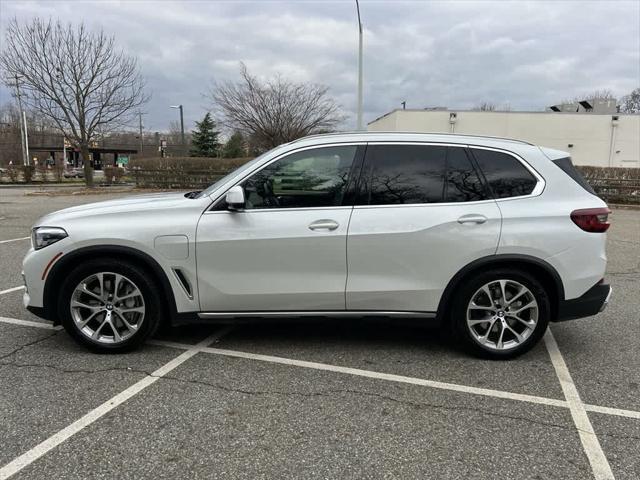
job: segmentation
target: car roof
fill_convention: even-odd
[[[479,145],[482,146],[512,146],[518,145],[527,146],[533,146],[533,144],[521,140],[498,137],[475,135],[466,135],[450,133],[435,133],[403,132],[356,131],[352,132],[340,132],[312,135],[301,138],[287,144],[298,146],[329,143],[356,142],[367,142],[374,141],[378,142],[393,141],[416,142],[447,143]]]

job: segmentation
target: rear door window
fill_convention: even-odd
[[[473,148],[471,150],[480,168],[484,175],[493,194],[496,199],[528,195],[533,191],[537,183],[536,177],[517,159],[513,156],[506,153],[490,150]]]
[[[357,204],[380,205],[407,204],[424,204],[441,202],[443,197],[447,147],[441,146],[413,145],[382,145],[368,144],[366,154],[365,167],[362,174]]]

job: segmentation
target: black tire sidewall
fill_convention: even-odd
[[[512,269],[504,268],[480,273],[464,281],[453,296],[450,320],[453,331],[456,338],[466,350],[479,357],[491,359],[507,359],[516,357],[525,353],[535,346],[545,333],[549,322],[551,309],[549,295],[539,281],[531,274]],[[479,344],[472,336],[466,323],[466,311],[472,296],[481,286],[499,279],[514,280],[526,286],[533,294],[538,304],[538,322],[534,331],[520,346],[506,351],[498,351],[489,349]]]
[[[66,278],[61,286],[58,304],[58,315],[64,328],[76,341],[94,351],[101,353],[120,352],[133,350],[155,333],[161,322],[162,309],[161,304],[161,298],[156,284],[145,270],[137,265],[117,260],[95,259],[74,268]],[[112,345],[96,342],[80,332],[72,318],[70,308],[70,301],[74,290],[82,280],[91,275],[100,272],[111,272],[121,274],[133,281],[140,290],[144,299],[145,309],[145,316],[140,329],[124,342]]]

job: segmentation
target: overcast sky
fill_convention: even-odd
[[[406,102],[408,109],[439,105],[463,110],[484,101],[510,106],[514,110],[539,110],[562,99],[606,87],[619,96],[640,86],[640,1],[551,1],[541,2],[509,1],[361,1],[361,13],[364,26],[364,119],[368,122]],[[357,20],[354,0],[314,2],[298,1],[106,1],[30,1],[0,0],[0,28],[2,36],[11,17],[26,21],[35,16],[87,23],[92,28],[101,28],[114,35],[124,50],[137,57],[153,98],[146,107],[145,130],[165,130],[179,114],[168,105],[183,103],[187,130],[210,108],[204,94],[213,82],[238,78],[239,62],[244,61],[252,73],[265,77],[278,73],[297,81],[325,83],[348,117],[344,128],[355,127],[357,64]],[[0,104],[9,100],[9,91],[0,87]]]

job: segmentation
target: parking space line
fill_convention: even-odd
[[[2,295],[13,292],[21,290],[25,288],[24,284],[23,286],[13,287],[12,288],[0,291],[0,295]]]
[[[252,354],[244,352],[209,348],[202,348],[201,352],[206,353],[230,356],[303,367],[325,370],[393,381],[474,394],[489,396],[565,408],[569,408],[567,401],[543,397],[526,395],[488,389],[484,389],[457,384],[438,382],[411,377],[401,376],[345,367],[339,367],[326,364],[302,361],[264,355]],[[585,404],[584,406],[587,411],[635,419],[640,419],[640,412],[638,411],[620,409],[595,405]],[[191,349],[192,345],[177,342],[161,340],[148,340],[148,344],[184,350]],[[500,395],[495,395],[496,391]]]
[[[108,400],[79,419],[13,460],[0,469],[0,480],[5,480],[29,465],[57,446],[93,423],[161,378],[201,351],[201,348],[209,345],[227,333],[232,328],[228,326],[195,345],[133,385]]]
[[[199,350],[205,353],[262,361],[266,362],[332,372],[341,373],[363,377],[384,380],[458,392],[526,402],[559,407],[566,407],[566,401],[530,395],[449,383],[442,382],[360,369],[292,359],[287,358],[222,349],[204,347]]]
[[[32,237],[29,236],[25,237],[17,238],[5,240],[0,240],[0,244],[2,244],[19,241],[26,240],[30,239]]]
[[[623,417],[635,419],[640,419],[640,411],[635,411],[594,405],[586,404],[584,406],[586,410],[591,412]]]
[[[567,402],[572,417],[585,452],[591,465],[592,470],[596,480],[613,480],[614,476],[608,461],[604,453],[587,414],[585,407],[581,400],[577,389],[575,385],[565,362],[561,354],[554,336],[549,327],[543,338],[551,359],[552,364],[554,368]]]
[[[60,326],[55,326],[51,323],[39,322],[17,319],[5,317],[0,317],[0,323],[12,324],[22,326],[39,328],[53,330],[59,330],[63,328]]]
[[[201,347],[202,352],[226,356],[262,361],[272,363],[347,374],[363,377],[429,387],[439,389],[486,396],[511,400],[515,400],[551,406],[566,407],[565,401],[542,397],[516,393],[448,383],[398,375],[365,370],[349,367],[345,367],[273,356],[215,348]]]
[[[333,365],[252,353],[207,347],[207,345],[226,334],[233,326],[228,326],[202,342],[194,345],[162,340],[148,340],[149,344],[182,350],[189,354],[181,363],[199,352],[260,361],[353,375],[446,390],[544,405],[570,409],[573,418],[573,408],[579,408],[567,401],[543,397],[442,382]],[[614,476],[607,476],[611,471],[590,423],[585,411],[640,420],[640,411],[628,410],[589,404],[583,404],[579,401],[589,427],[585,430],[576,423],[581,439],[584,431],[592,433],[587,434],[589,448],[595,448],[598,472],[597,478],[610,479]],[[573,383],[553,337],[549,340],[545,335],[544,340],[551,357],[554,368],[559,378],[568,378],[577,396],[577,389]],[[155,371],[150,377],[159,376],[112,406],[111,402],[117,401],[118,395],[101,406],[95,410],[109,408],[105,412],[90,421],[87,425],[93,422],[155,381],[178,366],[174,365],[164,371],[173,361]],[[63,327],[48,324],[4,317],[0,317],[0,323],[6,323],[46,329],[59,329]],[[18,458],[0,470],[0,480],[7,478],[4,474],[5,469],[22,457]],[[31,460],[30,463],[63,441],[63,439],[51,446]],[[562,391],[567,399],[566,383],[561,380]],[[120,394],[124,395],[128,390],[136,388],[136,384]],[[69,435],[65,439],[81,430],[84,426]],[[149,382],[148,377],[138,383]],[[598,459],[597,451],[599,447],[601,455]],[[77,423],[94,412],[90,412],[86,416],[80,419]],[[592,446],[594,438],[597,446]],[[13,472],[25,467],[28,463]],[[590,463],[593,458],[589,456]]]

